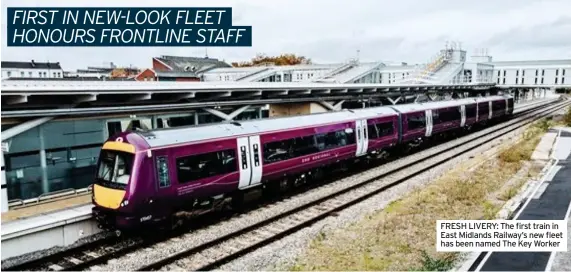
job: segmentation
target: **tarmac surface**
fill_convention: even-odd
[[[561,128],[561,132],[556,140],[552,156],[556,163],[553,165],[535,194],[531,196],[531,200],[525,205],[514,220],[564,220],[569,217],[569,212],[571,209],[571,128]],[[497,252],[487,253],[478,267],[477,271],[571,271],[571,252],[569,247],[571,244],[571,224],[568,220],[567,231],[567,235],[568,252]]]

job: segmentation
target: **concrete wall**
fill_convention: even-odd
[[[269,105],[269,117],[288,116],[301,115],[308,114],[324,112],[329,111],[318,103],[294,103],[290,104],[273,104]]]

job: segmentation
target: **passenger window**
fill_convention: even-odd
[[[372,125],[368,125],[368,138],[371,139],[376,139],[378,136],[377,128],[376,128],[375,124],[370,124]]]
[[[423,128],[427,127],[426,126],[426,119],[424,114],[420,114],[422,115],[418,115],[408,116],[407,118],[408,126],[408,130],[413,130]]]
[[[465,107],[466,117],[467,118],[475,118],[476,116],[476,106],[474,105],[468,105]]]
[[[380,123],[376,124],[376,126],[379,132],[379,137],[383,137],[388,136],[393,134],[394,132],[393,122],[383,122],[385,123]]]
[[[180,183],[186,183],[197,180],[214,176],[228,174],[237,171],[236,154],[235,149],[227,149],[229,150],[218,151],[182,157],[176,159],[177,169],[177,176]]]
[[[355,136],[351,136],[343,130],[341,130],[318,134],[314,136],[306,136],[265,143],[263,147],[264,164],[268,164],[301,156],[312,154],[331,149],[353,144],[355,143]]]
[[[439,114],[438,110],[433,110],[432,113],[432,124],[435,125],[440,124],[442,122],[440,118],[440,112]]]
[[[461,118],[460,107],[453,107],[455,108],[444,109],[436,111],[437,110],[433,111],[433,124],[437,124],[449,122],[454,121],[459,121]]]
[[[159,183],[159,187],[162,188],[168,187],[170,186],[170,182],[168,170],[168,162],[167,157],[163,156],[159,156],[161,157],[157,157],[156,164],[157,162],[157,170]]]
[[[479,105],[479,116],[487,116],[489,112],[489,107],[488,102],[484,102],[480,104]]]

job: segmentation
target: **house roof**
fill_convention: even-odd
[[[190,72],[182,72],[172,71],[174,72],[166,71],[168,72],[162,71],[155,71],[155,75],[158,77],[181,77],[185,78],[190,77],[199,78],[199,77],[196,73]]]
[[[14,61],[2,61],[1,64],[1,68],[7,68],[26,69],[62,69],[59,62],[52,63],[48,62],[36,62],[32,60],[32,61],[28,62]]]

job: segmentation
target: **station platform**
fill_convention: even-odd
[[[2,223],[1,233],[2,251],[2,260],[27,253],[50,248],[54,246],[67,246],[72,244],[79,239],[98,233],[100,231],[92,220],[91,210],[92,204],[83,204],[52,212],[4,223]]]
[[[25,219],[34,216],[50,213],[80,205],[85,205],[91,203],[91,194],[87,194],[70,197],[68,197],[44,203],[39,203],[15,208],[1,214],[1,219],[2,225],[8,222]]]
[[[93,206],[89,203],[76,206],[65,209],[13,221],[2,223],[1,234],[2,251],[1,249],[2,260],[24,254],[57,246],[67,246],[76,242],[77,240],[100,232],[96,224],[92,219],[91,210]]]
[[[567,127],[557,128],[557,134],[551,154],[551,158],[554,162],[535,192],[524,204],[513,220],[562,220],[569,219],[571,208],[571,128]],[[571,251],[569,247],[571,244],[571,221],[568,221],[568,237],[568,252],[487,252],[474,271],[571,271]]]

